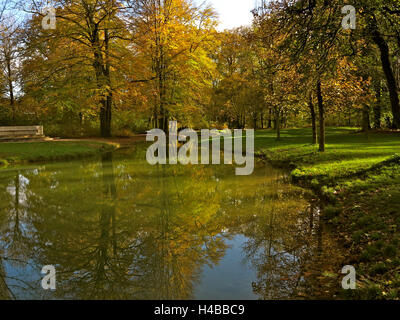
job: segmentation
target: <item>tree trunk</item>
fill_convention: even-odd
[[[365,104],[363,107],[362,112],[362,131],[364,132],[368,132],[371,128],[370,121],[370,117],[369,112],[370,114],[370,109],[368,105]]]
[[[257,123],[258,119],[257,114],[255,114],[253,120],[254,126],[254,130],[255,130],[259,129],[257,127]]]
[[[110,72],[109,49],[109,36],[108,29],[104,29],[105,41],[105,52],[106,56],[105,67],[105,74],[107,86],[106,95],[107,93],[106,100],[106,115],[105,120],[104,137],[111,137],[111,132],[112,110],[112,102],[113,104],[112,97],[111,83]]]
[[[15,124],[16,114],[15,106],[14,91],[12,76],[11,63],[11,57],[7,57],[6,61],[7,69],[8,86],[10,99],[10,104],[12,111],[12,118],[13,124]]]
[[[382,67],[385,74],[387,85],[389,92],[391,105],[392,109],[393,119],[393,124],[394,128],[399,129],[400,127],[400,106],[396,80],[394,74],[391,64],[390,60],[390,56],[389,47],[385,40],[379,31],[375,20],[372,20],[371,24],[372,32],[372,36],[373,40],[380,50]]]
[[[377,101],[374,107],[374,128],[377,129],[381,129],[381,86],[380,81],[378,81],[375,86],[376,99]]]
[[[281,110],[281,126],[282,128],[286,128],[287,126],[287,118],[285,114],[284,110]]]
[[[162,30],[163,26],[167,24],[169,19],[168,12],[172,3],[158,1],[154,9],[157,17],[154,20],[154,29],[155,43],[153,56],[154,69],[157,81],[158,99],[156,109],[158,119],[156,128],[161,129],[168,133],[169,123],[169,112],[167,106],[167,75],[168,63],[165,49],[168,45],[168,41],[163,34]]]
[[[275,110],[275,120],[277,136],[277,140],[280,140],[281,138],[280,125],[281,127],[280,120],[280,111],[278,107],[276,107]]]
[[[166,80],[164,59],[163,48],[161,48],[161,55],[159,63],[160,63],[159,70],[158,81],[159,89],[158,87],[159,93],[159,111],[161,116],[160,121],[159,128],[165,131],[166,133],[168,130],[168,123],[169,119],[168,112],[166,108]]]
[[[321,85],[321,81],[319,80],[318,79],[317,86],[317,96],[318,100],[319,116],[319,151],[324,153],[325,149],[325,118],[323,100]]]
[[[101,50],[99,36],[98,32],[94,31],[94,35],[92,41],[94,58],[93,67],[95,71],[96,75],[97,86],[101,93],[100,104],[100,132],[102,137],[111,137],[111,127],[112,105],[112,96],[111,87],[110,70],[108,58],[108,43],[109,39],[107,29],[104,34],[105,38],[106,60],[104,63],[103,54]]]
[[[312,142],[314,145],[317,144],[317,131],[316,118],[316,114],[313,102],[312,96],[312,92],[310,92],[309,99],[309,106],[311,115],[312,127]]]
[[[268,125],[268,129],[271,129],[272,127],[272,108],[269,108],[269,114]]]

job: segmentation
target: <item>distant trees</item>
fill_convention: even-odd
[[[373,5],[360,1],[362,15],[363,19],[357,23],[356,30],[345,30],[342,25],[343,15],[341,10],[344,5],[341,1],[304,1],[300,0],[295,2],[274,1],[255,13],[257,26],[265,38],[275,35],[275,39],[284,39],[280,42],[274,41],[280,54],[289,57],[291,64],[297,66],[297,73],[303,77],[303,82],[316,89],[309,91],[307,99],[312,121],[312,125],[315,129],[315,122],[314,96],[318,107],[319,131],[318,139],[320,152],[325,150],[325,118],[334,111],[337,115],[349,108],[360,111],[363,116],[362,126],[365,131],[370,129],[370,105],[375,104],[375,125],[380,128],[381,106],[381,91],[379,73],[374,70],[373,60],[359,56],[362,54],[369,55],[373,58],[375,54],[373,49],[365,50],[373,44],[378,46],[381,56],[382,68],[386,77],[392,107],[393,127],[397,127],[398,101],[397,85],[389,58],[389,49],[383,35],[379,32],[378,23],[374,15],[381,15],[379,11],[396,13],[395,5],[387,7],[378,2]],[[317,135],[313,128],[313,142]],[[392,31],[396,25],[392,19]],[[372,94],[375,90],[376,103]]]
[[[202,114],[202,110],[209,101],[203,98],[209,97],[209,90],[212,84],[214,68],[210,55],[215,44],[215,35],[216,17],[214,12],[210,6],[200,7],[196,6],[192,1],[184,0],[135,0],[136,14],[130,19],[134,31],[132,45],[145,75],[143,79],[149,79],[150,91],[154,93],[148,102],[152,105],[151,116],[151,126],[167,130],[169,119],[179,117],[187,125],[195,118]],[[198,112],[196,116],[189,116],[194,112]]]
[[[0,5],[0,66],[1,70],[0,85],[2,100],[12,112],[12,116],[6,119],[0,112],[1,121],[7,123],[45,122],[51,133],[67,135],[66,131],[93,134],[92,129],[100,127],[100,134],[106,138],[112,134],[122,135],[155,127],[167,130],[169,119],[178,120],[183,127],[234,127],[275,128],[278,140],[283,127],[311,125],[312,129],[312,143],[318,143],[320,151],[325,151],[325,125],[358,125],[365,130],[384,127],[399,128],[400,116],[398,91],[400,86],[400,39],[399,19],[400,5],[393,1],[354,1],[357,17],[356,30],[343,30],[342,0],[326,1],[320,0],[270,1],[254,12],[253,26],[220,32],[216,32],[217,18],[213,9],[190,0],[56,0],[50,3],[56,10],[57,28],[48,30],[42,27],[47,1],[21,1],[19,5],[28,15],[18,17],[26,19],[18,27],[8,23],[4,11],[12,0],[1,0]]]
[[[246,120],[248,109],[247,107],[249,98],[248,93],[249,87],[255,83],[248,83],[252,80],[249,62],[249,54],[244,35],[246,31],[238,29],[231,32],[227,32],[220,35],[220,44],[216,52],[215,57],[218,73],[214,88],[214,103],[217,107],[217,112],[215,120],[221,123],[225,123],[232,127],[243,128],[246,124]]]

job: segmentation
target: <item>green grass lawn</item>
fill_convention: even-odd
[[[283,131],[281,141],[276,141],[275,132],[270,130],[256,132],[256,150],[274,164],[293,168],[291,175],[298,183],[314,189],[325,200],[324,215],[335,227],[343,246],[347,248],[348,254],[344,263],[354,265],[357,271],[359,283],[358,290],[341,293],[357,298],[378,298],[400,299],[400,133],[357,133],[355,129],[347,128],[328,128],[326,140],[327,144],[325,153],[319,153],[317,146],[311,145],[311,129],[292,129]]]
[[[57,142],[35,142],[13,143],[0,143],[0,164],[6,165],[11,163],[30,162],[48,161],[69,159],[88,156],[94,154],[104,151],[111,150],[115,148],[114,146],[106,143],[87,141],[73,141]]]
[[[356,133],[355,129],[345,128],[328,128],[326,140],[326,152],[322,153],[318,153],[318,146],[310,144],[311,138],[311,129],[295,129],[282,131],[282,140],[277,142],[273,131],[257,131],[255,144],[256,150],[265,153],[272,161],[285,164],[291,162],[301,167],[305,174],[316,175],[327,175],[333,178],[369,167],[383,161],[393,155],[400,152],[400,133],[396,134],[382,133]]]

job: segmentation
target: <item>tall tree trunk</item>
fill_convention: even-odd
[[[397,88],[397,84],[391,64],[390,60],[390,56],[389,47],[385,40],[379,31],[377,24],[375,19],[371,19],[372,21],[370,26],[372,33],[372,38],[375,43],[378,47],[380,51],[382,67],[386,78],[387,85],[389,92],[392,111],[393,117],[393,126],[398,129],[400,128],[400,106],[398,93]]]
[[[166,108],[166,83],[165,68],[163,48],[161,46],[160,51],[161,49],[161,54],[159,64],[160,64],[159,69],[158,79],[159,101],[159,110],[161,117],[160,121],[159,128],[167,132],[168,124],[168,116]]]
[[[370,120],[370,109],[368,105],[364,104],[362,111],[362,130],[363,132],[367,132],[371,129]]]
[[[104,29],[105,47],[105,76],[107,85],[106,94],[106,105],[105,116],[104,133],[103,137],[111,137],[111,132],[112,110],[112,96],[111,81],[110,72],[109,49],[109,34],[108,29]]]
[[[317,82],[317,96],[318,100],[319,118],[319,151],[324,153],[325,149],[325,118],[323,100],[321,85],[321,81],[319,79]]]
[[[275,107],[275,121],[276,127],[275,125],[277,136],[277,140],[280,140],[281,138],[281,128],[280,113],[280,109],[279,107]]]
[[[312,126],[312,142],[314,145],[317,144],[317,129],[316,118],[316,114],[313,102],[312,93],[313,92],[310,92],[309,97],[309,107],[311,116]]]
[[[260,116],[261,128],[262,129],[264,129],[264,112],[261,112]]]
[[[253,126],[256,131],[258,129],[257,126],[258,117],[257,116],[259,115],[255,114],[253,118],[253,123],[254,125]]]
[[[111,131],[112,109],[112,96],[111,91],[101,98],[100,107],[100,126],[101,136],[104,137],[111,137]]]
[[[272,127],[272,108],[269,108],[269,114],[268,125],[268,129],[271,129]]]
[[[101,48],[99,36],[99,32],[94,29],[93,34],[92,42],[94,59],[93,65],[96,75],[97,86],[101,93],[100,104],[100,132],[102,137],[111,137],[111,127],[112,105],[112,98],[111,87],[110,70],[108,58],[108,43],[109,39],[107,30],[105,30],[106,60],[104,63],[103,54]]]
[[[287,126],[287,118],[283,109],[281,111],[281,126],[282,128],[286,128]]]
[[[376,103],[374,106],[374,128],[377,129],[381,129],[381,84],[379,80],[375,85]]]
[[[154,29],[154,38],[155,42],[153,62],[157,81],[158,99],[158,105],[156,106],[157,118],[157,128],[168,132],[169,122],[169,112],[167,108],[167,70],[168,64],[165,47],[167,47],[168,41],[163,34],[162,27],[169,21],[169,12],[171,4],[170,2],[157,0],[154,10],[155,8]]]
[[[7,71],[7,77],[9,93],[10,104],[12,111],[12,119],[14,125],[15,123],[16,115],[15,104],[14,93],[14,89],[12,77],[11,62],[11,57],[7,57],[6,59]]]

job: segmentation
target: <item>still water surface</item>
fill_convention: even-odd
[[[332,251],[335,247],[319,218],[318,209],[305,199],[305,191],[290,184],[285,173],[260,162],[252,176],[236,176],[234,167],[229,165],[209,166],[150,166],[145,161],[145,146],[140,144],[133,148],[104,155],[96,159],[16,167],[0,170],[0,298],[25,299],[284,299],[314,296],[317,290],[324,292],[317,279],[325,271],[334,266]],[[41,268],[46,265],[55,265],[57,273],[57,290],[46,291],[41,288]]]

